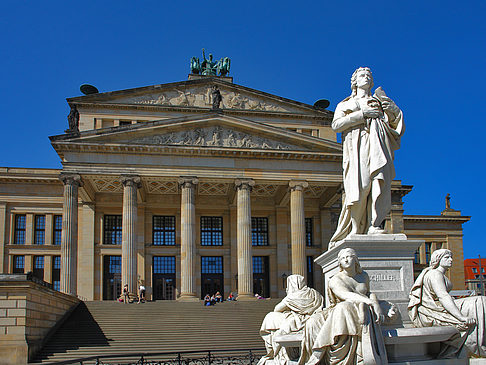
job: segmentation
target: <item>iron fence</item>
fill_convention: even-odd
[[[63,361],[46,363],[46,365],[67,365],[71,364],[90,365],[234,365],[252,365],[257,363],[260,358],[265,354],[265,348],[257,348],[253,349],[241,349],[221,350],[199,351],[173,352],[153,353],[154,352],[136,353],[129,353],[93,356]]]

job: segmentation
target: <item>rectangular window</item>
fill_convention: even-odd
[[[60,215],[55,215],[54,218],[54,222],[53,229],[54,227],[53,234],[53,244],[56,245],[61,245],[62,227],[62,216]]]
[[[485,269],[483,268],[481,268],[481,273],[485,273]]]
[[[25,239],[26,219],[26,215],[15,215],[14,239],[14,244],[25,244]]]
[[[52,279],[53,289],[59,291],[60,291],[60,277],[61,261],[61,257],[59,256],[55,256],[53,257],[52,268]]]
[[[266,265],[265,258],[267,257],[261,256],[255,256],[252,258],[253,268],[253,273],[256,274],[264,274],[266,271]]]
[[[175,216],[153,216],[153,245],[175,245]]]
[[[478,273],[478,272],[477,268],[472,268],[472,272],[474,273]]]
[[[220,246],[224,243],[222,241],[223,231],[223,222],[222,217],[216,217],[202,216],[200,220],[201,238],[201,245],[206,246]]]
[[[265,217],[251,217],[252,229],[252,246],[268,246],[268,219]]]
[[[153,273],[156,274],[175,274],[176,270],[175,265],[175,257],[171,256],[153,256]]]
[[[426,264],[428,264],[430,263],[431,253],[431,243],[426,242],[425,245],[425,254]]]
[[[311,256],[307,256],[307,286],[313,288],[314,288],[314,264],[313,257]]]
[[[305,218],[305,226],[306,242],[306,246],[310,247],[311,246],[313,245],[313,222],[312,218]]]
[[[416,264],[420,264],[420,249],[418,249],[415,251],[414,262]]]
[[[45,244],[45,215],[36,215],[35,217],[34,232],[34,244],[41,245]]]
[[[113,245],[121,245],[122,241],[122,215],[104,215],[104,244]]]
[[[33,269],[33,275],[38,278],[42,280],[44,279],[44,256],[34,256]]]
[[[24,273],[24,269],[25,261],[24,256],[14,256],[13,259],[13,273],[18,274],[22,274]]]
[[[212,256],[204,256],[202,257],[201,258],[201,273],[204,274],[219,274],[223,273],[223,266],[222,257],[220,256],[210,257]]]

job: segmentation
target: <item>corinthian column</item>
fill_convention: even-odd
[[[128,284],[129,292],[136,295],[138,287],[137,276],[137,255],[136,251],[137,237],[137,211],[138,207],[137,196],[137,191],[141,184],[141,180],[139,176],[126,175],[121,177],[121,181],[123,185],[123,205],[122,228],[122,285]]]
[[[250,179],[245,180],[241,179],[235,181],[237,192],[237,239],[238,273],[238,300],[245,300],[254,299],[253,292],[252,252],[251,229],[251,204],[250,193],[252,188],[256,183]]]
[[[308,183],[304,181],[290,181],[289,186],[291,193],[290,199],[291,227],[291,252],[292,274],[298,274],[306,277],[307,272],[306,267],[305,244],[306,246],[305,235],[305,219],[303,190],[308,186]]]
[[[195,227],[195,205],[194,190],[198,182],[197,178],[191,177],[181,177],[179,180],[181,191],[181,294],[178,300],[185,301],[198,301],[195,285],[195,263],[196,253],[195,240],[196,236]]]
[[[61,261],[60,290],[64,293],[77,296],[77,246],[78,224],[78,187],[82,185],[80,175],[76,174],[61,173],[60,178],[64,185],[62,225],[61,246]]]

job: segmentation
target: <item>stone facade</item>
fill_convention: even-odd
[[[0,275],[0,354],[0,364],[26,364],[35,352],[39,350],[46,336],[61,318],[79,302],[78,298],[61,293],[28,279],[26,275]]]
[[[69,105],[76,105],[80,115],[79,132],[51,136],[51,142],[63,164],[63,169],[32,169],[0,168],[0,266],[0,272],[8,273],[32,271],[46,281],[56,283],[63,292],[74,294],[85,300],[111,300],[118,297],[122,284],[128,283],[132,293],[142,281],[147,288],[147,299],[197,299],[210,290],[238,293],[249,298],[257,290],[266,296],[281,297],[285,295],[284,278],[293,273],[303,274],[316,289],[323,290],[322,276],[312,260],[324,252],[334,231],[340,209],[342,177],[342,148],[331,128],[332,112],[234,84],[226,78],[203,77],[183,82],[69,98]],[[462,266],[462,225],[469,218],[460,216],[404,217],[402,197],[413,188],[396,181],[393,186],[393,208],[387,223],[388,230],[394,233],[406,233],[410,238],[442,243],[457,255],[452,277],[457,290],[464,285]],[[221,110],[212,111],[207,94],[213,85],[217,85],[223,96]]]

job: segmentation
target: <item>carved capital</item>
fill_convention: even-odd
[[[71,173],[62,173],[59,175],[59,179],[63,182],[64,185],[77,185],[78,187],[83,186],[83,184],[81,180],[81,176],[79,174]]]
[[[254,185],[255,185],[255,181],[251,179],[236,179],[235,182],[235,189],[238,190],[247,190],[251,191]]]
[[[124,187],[127,186],[131,186],[137,188],[137,189],[141,187],[141,179],[139,176],[135,175],[122,175],[120,179],[121,182]]]
[[[197,178],[195,177],[180,177],[178,180],[178,181],[180,188],[194,188],[198,183],[199,182]]]
[[[289,184],[289,189],[292,191],[302,191],[309,186],[308,182],[306,181],[290,181]]]

